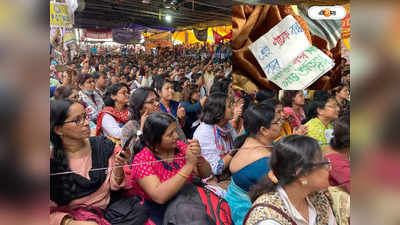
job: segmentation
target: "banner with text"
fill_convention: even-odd
[[[52,3],[51,1],[50,6],[50,26],[53,27],[66,27],[70,28],[73,26],[72,25],[71,19],[68,13],[68,8],[66,4],[58,3]]]

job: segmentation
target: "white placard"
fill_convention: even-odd
[[[304,89],[309,86],[321,76],[333,68],[334,64],[333,60],[317,48],[312,46],[300,25],[292,15],[288,15],[268,32],[261,37],[249,46],[249,48],[261,66],[268,79],[277,84],[280,88],[288,90],[299,90]]]
[[[249,46],[249,48],[260,64],[268,78],[269,78],[291,63],[298,55],[311,46],[311,44],[308,40],[302,28],[292,15],[288,15],[268,32],[262,36],[256,41]]]

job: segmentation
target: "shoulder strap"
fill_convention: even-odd
[[[203,189],[206,196],[208,205],[209,205],[210,213],[212,217],[213,221],[217,223],[217,216],[215,211],[214,210],[213,205],[211,201],[210,191],[207,189]]]
[[[294,220],[280,209],[277,207],[270,204],[264,203],[260,203],[253,205],[251,209],[250,209],[246,215],[244,220],[243,225],[246,225],[246,223],[248,219],[251,212],[256,208],[260,206],[263,206],[272,209],[281,215],[286,219],[293,225],[297,225]]]

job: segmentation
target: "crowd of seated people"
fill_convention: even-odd
[[[73,67],[63,74],[52,94],[50,109],[51,166],[50,185],[51,193],[50,214],[50,225],[95,224],[165,224],[164,216],[170,202],[182,194],[181,190],[188,184],[211,191],[219,199],[229,205],[232,224],[331,224],[342,224],[342,210],[336,210],[326,196],[331,187],[343,194],[350,194],[349,119],[349,87],[341,86],[329,91],[259,91],[253,95],[232,88],[231,64],[228,58],[217,58],[208,51],[204,54],[202,48],[192,48],[189,54],[173,49],[163,49],[163,54],[146,55],[78,58]],[[54,70],[51,79],[60,76]],[[279,212],[265,205],[273,205]]]

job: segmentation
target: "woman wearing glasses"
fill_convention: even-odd
[[[142,134],[144,123],[147,117],[153,113],[160,111],[160,101],[158,95],[152,88],[146,87],[140,87],[135,90],[132,94],[129,101],[128,109],[130,113],[130,119],[122,128],[121,134],[122,134],[121,142],[122,146],[126,145],[126,142],[130,140],[130,143],[128,143],[129,149],[133,152],[135,145],[139,138]],[[185,136],[183,132],[180,128],[176,128],[179,136],[179,140],[185,141]],[[128,178],[127,188],[129,193],[132,192],[132,193],[128,195],[136,195],[135,191],[130,189],[131,185]],[[127,176],[130,176],[130,170],[125,170]],[[131,162],[131,158],[129,162]]]
[[[120,144],[120,140],[122,137],[122,128],[129,120],[129,114],[127,106],[129,101],[129,88],[126,84],[122,83],[118,83],[112,85],[106,89],[104,96],[104,100],[105,106],[99,114],[97,122],[96,132],[96,136],[103,135],[108,137],[117,144]]]
[[[281,116],[281,126],[280,124],[281,130],[281,135],[273,141],[275,142],[279,141],[282,137],[293,134],[303,135],[307,135],[307,126],[303,125],[301,125],[292,130],[290,125],[289,123],[289,119],[288,115],[283,112],[283,107],[282,103],[278,100],[274,98],[270,98],[261,102],[261,103],[266,104],[275,109],[275,113],[282,115]]]
[[[244,225],[282,225],[287,224],[310,225],[337,225],[336,220],[329,201],[324,192],[329,186],[329,179],[330,161],[324,158],[320,146],[316,140],[307,136],[291,135],[285,137],[273,148],[269,163],[270,167],[270,172],[256,185],[250,190],[250,197],[253,203],[252,207],[245,218]]]
[[[133,152],[133,148],[138,138],[142,133],[144,122],[148,116],[154,112],[160,111],[158,94],[152,89],[148,87],[140,87],[134,91],[130,97],[129,101],[128,110],[130,113],[130,119],[122,128],[121,134],[122,132],[121,144],[124,145],[132,137],[133,137],[129,143],[129,147]]]
[[[89,137],[90,130],[88,116],[83,105],[79,103],[67,100],[56,100],[51,102],[50,109],[50,139],[54,147],[51,155],[50,164],[50,169],[52,174],[61,173],[59,174],[50,176],[50,197],[51,201],[50,220],[50,225],[85,224],[99,224],[99,221],[105,219],[96,214],[90,213],[92,208],[104,212],[110,200],[110,191],[120,189],[124,184],[124,174],[122,168],[111,168],[115,166],[121,166],[125,164],[130,156],[130,150],[126,151],[114,153],[114,143],[104,137]],[[90,170],[97,168],[109,168],[106,174],[104,170]],[[98,221],[85,221],[91,219]],[[91,209],[86,206],[90,205]]]
[[[232,175],[225,199],[227,200],[232,212],[232,218],[235,224],[243,224],[244,217],[252,205],[248,196],[248,192],[251,186],[257,183],[262,177],[268,173],[269,169],[268,163],[271,152],[272,143],[274,139],[280,136],[281,116],[279,113],[275,113],[275,109],[265,104],[258,104],[250,107],[246,110],[243,116],[246,134],[242,135],[235,139],[234,144],[234,148],[236,149],[240,148],[231,161],[229,168]]]
[[[332,122],[338,118],[340,108],[335,98],[324,91],[317,91],[314,95],[314,101],[310,103],[309,108],[307,115],[307,118],[303,121],[308,128],[308,132],[307,135],[317,140],[320,144],[323,149],[328,145],[330,141],[333,136],[333,127]]]

